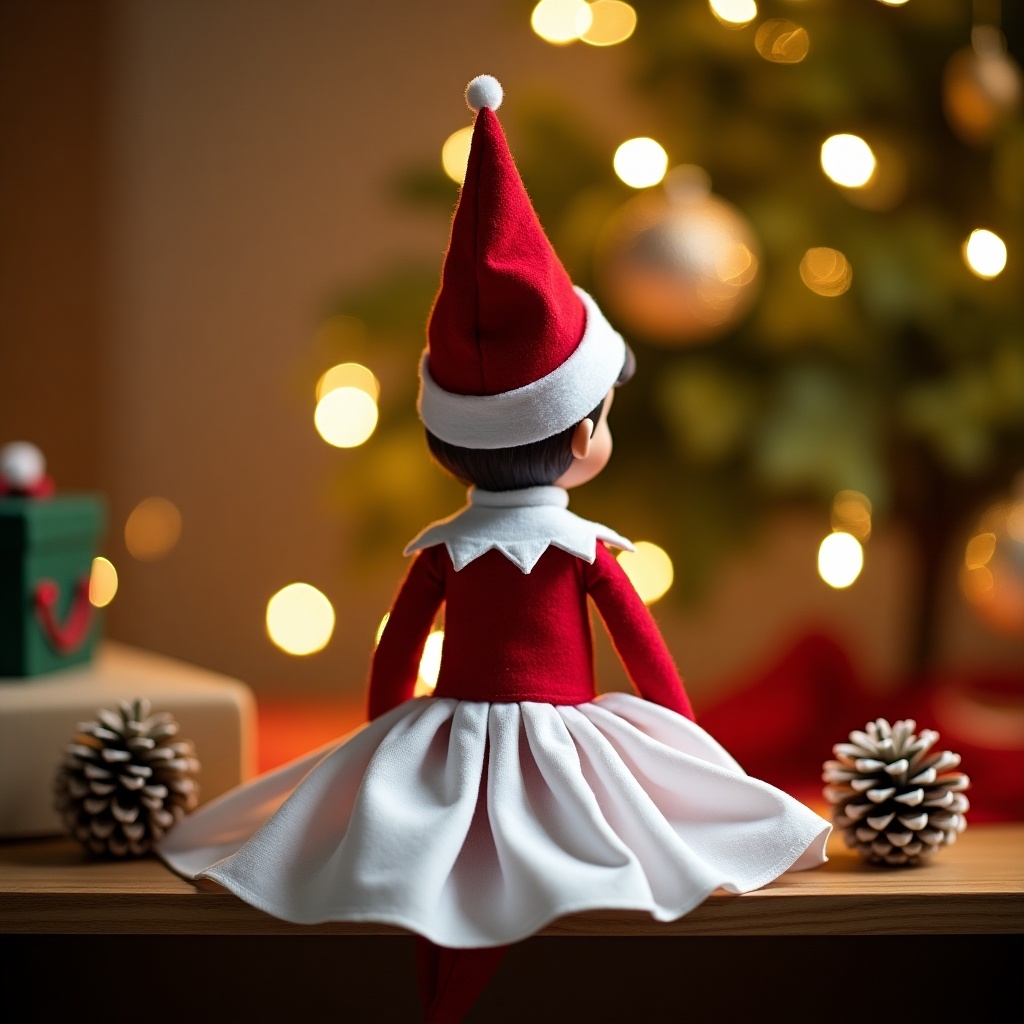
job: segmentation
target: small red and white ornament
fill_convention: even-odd
[[[45,458],[41,450],[29,441],[12,441],[0,448],[0,494],[36,496],[44,496],[52,492],[53,488],[52,480],[47,476]]]

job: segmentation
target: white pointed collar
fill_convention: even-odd
[[[452,516],[429,525],[405,549],[406,556],[441,543],[445,544],[457,572],[492,548],[498,550],[527,575],[550,545],[591,563],[596,559],[596,544],[599,539],[626,550],[634,550],[631,542],[604,525],[583,519],[568,511],[568,492],[558,486],[538,486],[503,492],[488,491],[473,487],[469,489],[467,505]]]

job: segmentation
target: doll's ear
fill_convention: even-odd
[[[575,459],[583,459],[588,456],[591,445],[591,440],[594,429],[594,422],[588,418],[581,421],[574,430],[571,442],[571,450]]]

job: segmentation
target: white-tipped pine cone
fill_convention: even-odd
[[[55,805],[70,835],[95,854],[120,857],[145,855],[175,822],[197,807],[198,800],[197,774],[200,767],[191,741],[174,740],[180,726],[168,712],[152,714],[149,702],[144,698],[131,702],[121,701],[118,713],[103,708],[96,712],[97,721],[79,723],[75,740],[67,746],[65,756],[55,778]]]
[[[843,832],[846,844],[871,863],[890,865],[913,865],[935,854],[943,845],[951,845],[965,828],[969,802],[963,791],[970,786],[969,778],[961,772],[950,770],[960,765],[960,755],[948,751],[930,752],[940,734],[927,728],[917,734],[915,720],[897,720],[892,726],[883,718],[867,724],[864,731],[852,730],[848,741],[832,747],[837,760],[827,760],[823,765],[824,796],[831,806],[833,824]]]

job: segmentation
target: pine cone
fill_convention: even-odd
[[[913,865],[931,856],[944,845],[951,845],[966,827],[965,813],[970,806],[963,792],[971,785],[966,775],[948,770],[960,765],[960,755],[947,751],[929,753],[940,734],[927,728],[915,735],[916,721],[899,720],[893,725],[881,718],[849,734],[849,742],[836,744],[832,749],[838,760],[828,760],[823,763],[824,798],[832,805],[832,822],[843,831],[846,844],[871,863],[891,865]]]
[[[198,804],[198,787],[194,777],[200,768],[191,741],[169,742],[180,730],[177,721],[167,712],[152,714],[149,701],[143,698],[130,703],[121,700],[119,714],[103,708],[96,712],[97,721],[80,723],[75,741],[69,744],[55,780],[55,803],[69,833],[93,853],[118,857],[143,855],[178,821]]]

